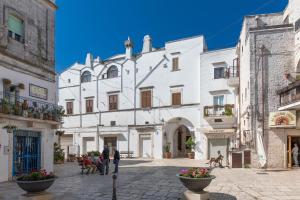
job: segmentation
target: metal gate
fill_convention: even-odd
[[[35,170],[39,170],[41,165],[41,136],[40,132],[29,131],[23,130],[15,130],[13,134],[14,134],[13,144],[13,176],[16,176],[22,174],[26,174],[31,172]]]

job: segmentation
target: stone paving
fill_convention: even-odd
[[[214,169],[213,172],[217,177],[206,190],[210,192],[210,200],[253,200],[255,199],[268,200],[278,199],[283,200],[289,199],[300,200],[300,170],[286,171],[266,171],[251,169],[226,169]],[[182,185],[175,175],[181,167],[196,166],[205,166],[205,164],[198,161],[183,159],[177,159],[173,160],[123,160],[119,171],[120,171],[117,182],[117,200],[138,200],[142,199],[149,200],[178,200],[182,198],[182,193],[186,190]],[[0,183],[0,200],[4,200],[27,199],[25,200],[40,199],[46,200],[55,199],[63,200],[82,199],[91,200],[98,199],[105,200],[112,199],[112,176],[101,176],[97,174],[89,175],[80,175],[80,169],[76,163],[68,163],[63,165],[57,165],[55,168],[56,173],[59,177],[51,188],[45,193],[35,196],[28,197],[16,184],[12,182]]]

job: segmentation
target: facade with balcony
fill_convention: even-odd
[[[239,110],[238,124],[239,136],[238,140],[239,146],[236,153],[240,153],[238,162],[240,166],[245,166],[250,164],[254,167],[283,168],[290,167],[294,164],[291,158],[291,151],[294,143],[300,144],[298,125],[298,117],[297,110],[299,95],[298,83],[296,75],[299,69],[299,42],[298,38],[299,31],[296,26],[297,22],[300,17],[300,2],[295,0],[290,0],[286,8],[283,12],[249,16],[245,17],[237,49],[237,55],[239,62],[239,72],[240,82],[238,90],[238,95],[239,103],[237,106]]]
[[[57,104],[54,61],[54,15],[56,8],[54,1],[45,0],[39,1],[30,0],[21,2],[17,0],[3,0],[0,4],[1,13],[0,14],[0,112],[0,182],[10,180],[15,176],[27,173],[42,168],[48,171],[53,171],[53,154],[54,132],[59,126],[63,111]],[[37,35],[42,35],[38,39]]]
[[[230,48],[228,49],[224,49],[213,51],[209,51],[201,54],[200,92],[201,112],[201,131],[205,136],[204,140],[207,141],[204,148],[205,150],[205,159],[216,158],[219,150],[224,157],[223,164],[226,165],[231,165],[231,159],[230,150],[233,144],[234,138],[236,134],[237,121],[235,95],[235,87],[230,87],[228,84],[228,70],[232,65],[233,61],[235,58],[235,48]]]

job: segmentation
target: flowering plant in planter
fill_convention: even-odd
[[[179,176],[193,178],[206,178],[211,176],[209,170],[205,168],[191,168],[189,169],[181,169],[179,175]]]
[[[34,171],[27,175],[22,175],[18,177],[17,178],[16,182],[20,188],[27,192],[28,193],[36,193],[41,192],[48,189],[54,182],[56,177],[52,172],[48,173],[44,169],[38,171]]]
[[[210,174],[210,170],[206,168],[191,168],[189,169],[184,169],[180,170],[180,173],[176,175],[180,180],[183,185],[189,190],[196,193],[198,192],[202,192],[204,188],[206,188],[211,182],[211,181],[216,177]]]
[[[55,178],[55,176],[52,172],[48,173],[47,172],[46,170],[42,169],[38,171],[34,171],[29,174],[19,176],[18,178],[17,176],[17,181],[37,181],[51,179]]]

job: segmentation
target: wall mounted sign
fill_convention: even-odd
[[[48,90],[49,89],[45,88],[32,84],[30,84],[29,87],[29,95],[32,97],[38,98],[40,99],[47,100],[48,96]]]
[[[278,127],[282,128],[295,127],[296,125],[296,111],[280,111],[278,112],[270,112],[269,119],[269,127],[272,128],[278,128]]]

